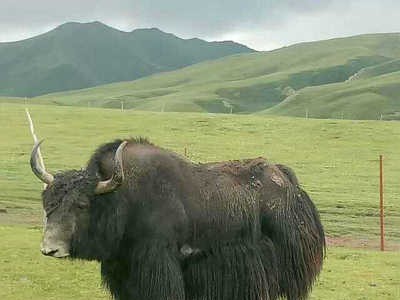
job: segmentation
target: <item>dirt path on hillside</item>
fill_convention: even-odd
[[[334,237],[326,236],[327,246],[343,247],[356,249],[375,250],[380,250],[380,240],[370,239],[357,239],[350,237]],[[389,241],[385,241],[385,251],[400,251],[400,243]]]

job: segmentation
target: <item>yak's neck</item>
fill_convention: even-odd
[[[88,230],[75,239],[74,251],[77,258],[101,261],[111,259],[118,254],[120,246],[123,240],[126,226],[127,216],[128,209],[125,204],[125,199],[116,192],[99,196],[95,198],[91,210]]]

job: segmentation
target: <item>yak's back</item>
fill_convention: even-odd
[[[274,186],[278,185],[282,188],[288,187],[290,185],[298,186],[298,180],[293,170],[285,165],[279,164],[272,164],[262,157],[252,159],[236,160],[222,162],[210,163],[205,165],[207,169],[212,170],[216,172],[220,172],[229,176],[238,184],[245,186],[251,189],[259,189],[270,185]]]

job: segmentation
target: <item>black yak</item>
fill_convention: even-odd
[[[299,185],[294,173],[289,167],[270,163],[262,158],[206,164],[195,164],[173,152],[157,147],[143,138],[126,140],[118,140],[99,147],[89,161],[86,169],[65,171],[53,176],[41,167],[38,161],[38,150],[40,143],[35,145],[31,157],[31,167],[36,176],[49,185],[42,193],[46,219],[41,251],[45,255],[56,257],[66,257],[100,261],[103,282],[115,299],[154,300],[269,300],[285,297],[290,300],[307,298],[311,288],[322,267],[325,247],[324,233],[317,210],[307,194]]]

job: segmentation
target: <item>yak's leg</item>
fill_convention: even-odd
[[[177,258],[177,250],[165,243],[161,243],[158,241],[140,241],[137,247],[134,248],[131,257],[131,272],[129,278],[125,283],[125,287],[129,295],[129,299],[152,300],[185,300],[185,294],[184,283],[180,265]]]
[[[236,242],[227,244],[214,246],[208,250],[203,252],[197,256],[192,257],[185,262],[185,269],[184,273],[186,286],[186,300],[269,300],[276,299],[277,279],[274,249],[270,248],[271,244],[262,243],[256,245],[245,243]],[[270,251],[271,257],[263,258],[264,250]]]

